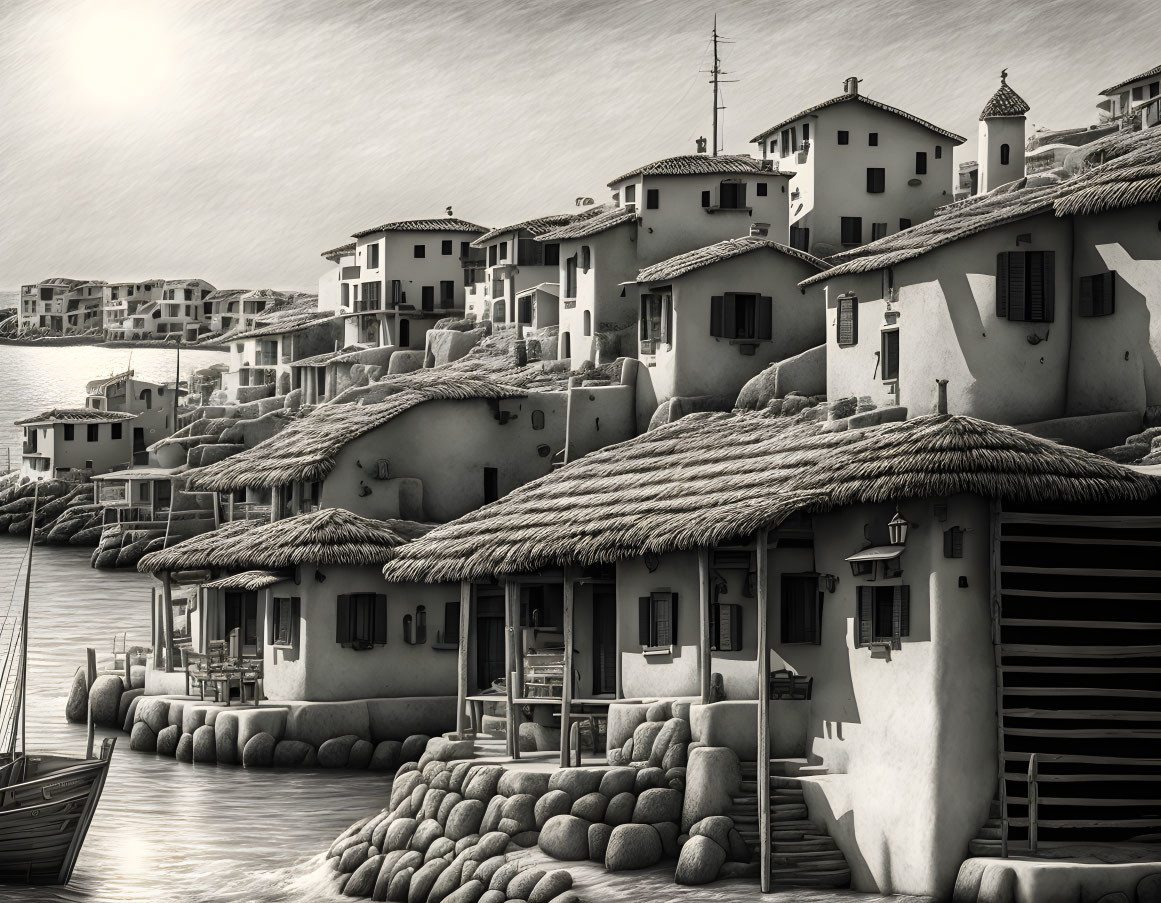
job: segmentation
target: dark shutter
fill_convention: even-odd
[[[954,527],[944,532],[944,557],[949,558],[963,558],[963,539],[964,531],[958,527]]]
[[[301,615],[301,601],[300,597],[291,597],[291,622],[288,633],[290,644],[295,647],[298,644]]]
[[[839,345],[852,345],[857,344],[857,297],[840,297],[839,302],[837,332],[837,341]]]
[[[639,642],[641,646],[646,647],[651,645],[651,628],[652,622],[651,601],[651,597],[639,597]]]
[[[711,299],[711,315],[710,332],[711,336],[720,337],[724,336],[724,296],[713,296]]]
[[[996,317],[1004,319],[1008,318],[1008,255],[1005,251],[997,254],[996,273]]]
[[[701,206],[707,208],[711,206],[711,192],[708,190],[706,190],[701,192]]]
[[[1080,317],[1091,317],[1095,316],[1094,309],[1093,296],[1094,282],[1101,277],[1097,276],[1086,276],[1079,279],[1078,294],[1078,311]]]
[[[273,646],[276,642],[278,634],[278,628],[280,603],[279,599],[271,597],[268,615],[268,645]]]
[[[857,644],[861,646],[870,644],[873,639],[873,588],[865,586],[858,587],[857,606],[858,623]]]
[[[663,343],[673,345],[673,304],[671,298],[666,298],[663,302],[663,328],[664,332],[663,337]]]
[[[1115,310],[1115,292],[1116,274],[1114,270],[1103,274],[1103,289],[1099,314],[1102,315],[1112,315]]]
[[[1027,256],[1022,252],[1012,252],[1007,255],[1008,295],[1008,320],[1023,321],[1028,319],[1026,299]]]
[[[893,587],[892,612],[892,649],[897,650],[901,649],[901,637],[909,635],[909,586],[904,585]]]
[[[737,337],[736,307],[737,308],[736,296],[731,294],[724,297],[723,308],[722,329],[721,336],[732,339]]]
[[[1054,251],[1048,250],[1041,253],[1041,258],[1043,293],[1043,322],[1054,322],[1055,280],[1055,270]]]
[[[373,621],[373,642],[378,645],[383,645],[387,643],[387,600],[385,594],[376,594],[374,598]]]
[[[336,602],[336,611],[337,615],[336,626],[336,642],[343,645],[349,645],[351,641],[350,630],[350,597],[347,595],[338,595]]]
[[[669,596],[670,637],[669,643],[674,646],[678,645],[678,593],[671,593]]]
[[[459,631],[460,601],[444,603],[444,620],[443,643],[459,643]]]
[[[761,296],[758,298],[757,315],[757,338],[768,340],[772,338],[772,298],[769,296]]]
[[[640,310],[641,338],[646,339],[651,338],[648,331],[649,317],[648,304],[649,306],[649,295],[642,295],[640,299]]]
[[[746,195],[747,187],[745,183],[738,183],[736,191],[736,208],[743,208],[747,206]]]

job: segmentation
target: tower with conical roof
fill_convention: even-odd
[[[984,107],[979,118],[979,192],[983,193],[1025,176],[1025,116],[1030,107],[1007,83],[1007,69],[1001,71],[1001,85]]]

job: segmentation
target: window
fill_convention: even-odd
[[[885,190],[885,168],[868,168],[866,172],[866,189],[868,193],[883,193]]]
[[[88,424],[86,432],[86,441],[91,442],[95,442],[99,441],[99,424]]]
[[[503,241],[499,243],[499,251],[498,253],[500,262],[508,260],[508,241]]]
[[[582,246],[580,249],[580,266],[583,272],[588,272],[591,267],[591,246]]]
[[[123,425],[119,423],[115,423],[111,425],[111,440],[121,440],[123,433]]]
[[[857,245],[862,243],[862,224],[861,217],[841,217],[841,243],[845,245]]]
[[[1149,97],[1152,98],[1157,97],[1161,92],[1161,81],[1150,82],[1149,87]]]
[[[532,430],[542,430],[545,426],[545,415],[543,410],[537,409],[532,411],[531,419]]]
[[[944,532],[944,558],[963,558],[963,544],[964,530],[957,526],[949,529]]]
[[[445,256],[451,256],[453,253],[453,241],[449,239],[446,239],[441,241],[441,253]]]
[[[915,165],[915,173],[921,175],[927,173],[927,156],[926,152],[916,152]]]
[[[498,480],[498,469],[493,467],[483,467],[484,497],[484,505],[499,499]]]
[[[516,252],[517,257],[516,262],[518,266],[538,266],[543,265],[543,246],[538,242],[532,239],[518,239],[517,243]]]
[[[934,149],[934,155],[935,159],[941,159],[943,150],[941,145],[936,145]]]
[[[193,291],[190,289],[185,289],[183,293],[185,301],[193,301]]]
[[[901,649],[900,637],[909,636],[909,586],[859,586],[858,591],[858,646],[864,646],[879,642],[889,642],[894,650]]]
[[[821,644],[821,618],[822,594],[819,590],[819,579],[817,574],[784,574],[781,579],[781,643]]]
[[[648,189],[646,192],[646,209],[659,209],[659,189]]]
[[[564,332],[561,337],[561,346],[560,358],[566,360],[571,359],[571,336],[569,332]]]
[[[75,427],[71,424],[65,424],[63,430],[63,437],[65,441],[73,441],[75,434]]]
[[[763,181],[756,183],[756,195],[762,197],[768,196],[768,183]]]
[[[564,295],[566,299],[576,299],[577,273],[577,257],[574,255],[567,259],[566,264]]]
[[[1139,101],[1144,99],[1145,86],[1138,86],[1133,88],[1132,87],[1131,96],[1132,101]]]
[[[546,243],[543,245],[544,265],[549,266],[559,266],[559,261],[560,245],[557,243]]]
[[[997,257],[996,298],[996,317],[1025,322],[1054,322],[1054,251],[1031,251],[1026,252],[1002,252]]]
[[[435,291],[434,286],[422,286],[421,291],[421,305],[423,310],[429,311],[434,309],[434,305]]]
[[[1079,284],[1079,317],[1099,317],[1114,314],[1114,302],[1115,272],[1110,272],[1088,276],[1080,277]]]
[[[778,153],[778,138],[772,138],[769,143],[769,149],[770,153]]]
[[[624,194],[625,203],[627,204],[635,203],[636,199],[636,184],[630,184],[625,187]]]
[[[769,340],[772,336],[772,297],[746,293],[729,293],[711,298],[711,319],[710,334],[715,337],[746,340]]]
[[[399,323],[399,345],[402,347],[410,347],[410,320],[406,319],[402,319]]]
[[[902,230],[912,227],[912,221],[908,218],[900,218],[899,223],[899,229]]]
[[[444,603],[444,619],[443,630],[437,633],[437,637],[440,642],[450,645],[458,645],[459,641],[460,613],[461,607],[459,601]]]
[[[1000,165],[1008,165],[1010,160],[1010,146],[1006,143],[1001,145],[1000,150]]]
[[[881,223],[877,222],[872,224],[872,240],[876,240],[885,237],[887,234],[888,228],[888,224],[884,222]]]
[[[585,310],[583,314],[583,336],[591,336],[591,311]]]
[[[701,192],[701,207],[707,208],[711,206],[711,192],[708,190],[706,190]]]
[[[413,250],[413,256],[417,259],[425,258],[426,254],[426,248],[424,244],[415,244]]]
[[[654,591],[648,596],[639,598],[639,641],[641,646],[647,649],[677,645],[677,618],[678,594],[666,591]]]
[[[348,307],[350,302],[350,285],[347,283],[342,283],[340,288],[341,292],[341,306]]]
[[[809,123],[804,123],[802,127],[802,137],[804,146],[809,140],[810,138],[810,127]]]
[[[641,338],[643,342],[653,343],[654,351],[645,353],[655,353],[657,343],[671,346],[673,339],[672,295],[668,293],[649,293],[641,296]]]
[[[719,196],[719,208],[724,209],[741,209],[746,207],[746,185],[740,182],[732,181],[724,181],[720,183]]]
[[[885,331],[881,332],[881,354],[880,359],[881,379],[886,382],[899,379],[899,329]]]
[[[272,601],[272,608],[268,639],[270,646],[291,647],[297,645],[298,633],[298,624],[300,616],[300,597],[275,597]]]
[[[710,645],[712,650],[721,652],[740,651],[743,645],[742,630],[742,606],[737,604],[713,603],[711,607],[710,618]]]
[[[878,146],[879,142],[878,139],[879,137],[877,132],[869,132],[868,135],[868,146]]]
[[[789,231],[790,247],[798,250],[809,251],[809,228],[795,226],[791,226]]]
[[[360,310],[374,310],[379,309],[381,298],[381,283],[377,282],[366,282],[361,284],[360,303]]]
[[[532,321],[533,299],[533,295],[526,295],[518,298],[518,311],[517,322],[526,325],[531,325]]]
[[[488,266],[495,266],[498,262],[498,244],[493,244],[488,247]]]
[[[356,593],[348,595],[338,595],[337,603],[336,642],[345,647],[356,649],[368,649],[376,645],[384,645],[387,641],[387,608],[385,595],[369,593]]]
[[[858,301],[857,296],[846,294],[838,296],[838,310],[836,336],[838,346],[848,346],[857,344],[858,338]]]
[[[443,308],[451,308],[454,304],[455,282],[452,280],[441,280],[440,285],[440,306]]]
[[[379,244],[377,242],[366,245],[366,264],[367,268],[378,268],[379,264]]]
[[[839,130],[837,133],[837,143],[840,145],[849,145],[849,132],[844,130]]]

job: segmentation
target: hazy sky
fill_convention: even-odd
[[[757,152],[748,138],[800,109],[841,93],[843,76],[858,75],[864,92],[968,137],[958,160],[974,158],[978,114],[1007,66],[1010,84],[1031,104],[1030,123],[1055,127],[1093,122],[1098,90],[1160,63],[1155,0],[945,0],[484,0],[405,2],[362,0],[0,0],[0,289],[54,275],[107,279],[200,276],[221,287],[315,288],[326,263],[318,255],[359,229],[395,219],[442,215],[448,204],[463,218],[491,226],[571,208],[577,196],[607,197],[606,181],[651,159],[694,150],[694,137],[709,134],[708,39],[715,11],[722,34],[737,42],[723,46],[723,65],[739,83],[725,86],[724,148],[732,152]]]

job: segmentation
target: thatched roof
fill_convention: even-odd
[[[579,213],[564,213],[544,216],[523,221],[509,225],[492,229],[475,239],[472,243],[473,247],[479,248],[496,239],[506,234],[523,231],[533,236],[539,235],[572,221]]]
[[[675,256],[641,270],[637,277],[637,283],[651,283],[672,280],[698,269],[762,249],[774,251],[796,258],[820,270],[826,269],[827,264],[807,253],[764,238],[748,236],[724,241]]]
[[[538,236],[537,241],[558,241],[583,238],[603,232],[625,223],[633,221],[638,215],[636,209],[625,207],[611,207],[600,211],[594,215],[575,219],[567,224]]]
[[[923,127],[939,135],[950,139],[957,145],[965,142],[965,138],[935,125],[914,115],[900,109],[872,99],[866,95],[845,93],[817,104],[781,121],[750,139],[750,143],[761,143],[774,133],[791,124],[822,109],[846,102],[857,102],[898,116]]]
[[[354,254],[356,247],[356,242],[351,242],[341,246],[322,252],[320,256],[327,258],[347,256]]]
[[[637,168],[621,175],[608,183],[609,187],[636,176],[665,176],[750,174],[789,177],[795,173],[776,169],[772,162],[745,155],[730,155],[686,154],[658,160]]]
[[[72,409],[52,409],[30,417],[15,421],[14,425],[23,426],[56,423],[77,424],[113,422],[120,422],[133,419],[138,415],[123,412],[105,411],[87,408],[74,408]]]
[[[123,383],[134,376],[134,370],[131,369],[103,378],[91,380],[86,384],[86,394],[91,395],[99,394],[108,388]]]
[[[262,570],[249,570],[235,574],[231,574],[216,580],[201,584],[204,589],[231,589],[247,591],[255,591],[260,590],[292,578],[287,574],[276,571]]]
[[[1138,132],[1116,133],[1085,148],[1088,153],[1085,159],[1095,162],[1102,161],[1061,185],[1061,192],[1054,205],[1057,215],[1092,214],[1144,204],[1161,202],[1161,128],[1154,127]]]
[[[343,509],[325,508],[318,511],[273,522],[233,522],[220,529],[186,540],[168,548],[148,554],[139,561],[138,570],[144,573],[185,570],[219,569],[242,570],[287,568],[302,565],[367,565],[385,562],[389,550],[423,536],[431,529],[430,525],[401,520],[370,520]]]
[[[1138,474],[1103,458],[1006,427],[961,416],[929,415],[861,430],[825,433],[818,424],[748,413],[703,413],[690,415],[621,444],[595,451],[483,508],[433,530],[425,538],[396,550],[383,571],[389,580],[436,582],[530,572],[555,565],[605,563],[642,555],[718,545],[776,525],[796,510],[823,511],[847,505],[969,493],[1018,501],[1102,502],[1143,500],[1161,492],[1161,480]]]
[[[1106,96],[1118,93],[1123,88],[1135,82],[1157,75],[1161,75],[1161,65],[1159,65],[1105,89],[1100,92],[1101,96]]]
[[[1023,117],[1030,109],[1029,105],[1006,83],[1006,69],[1001,76],[1001,85],[989,100],[981,112],[979,117],[981,121],[992,118]]]
[[[353,233],[352,237],[358,238],[380,232],[460,232],[483,233],[487,231],[486,227],[453,217],[435,219],[421,219],[391,222]]]

